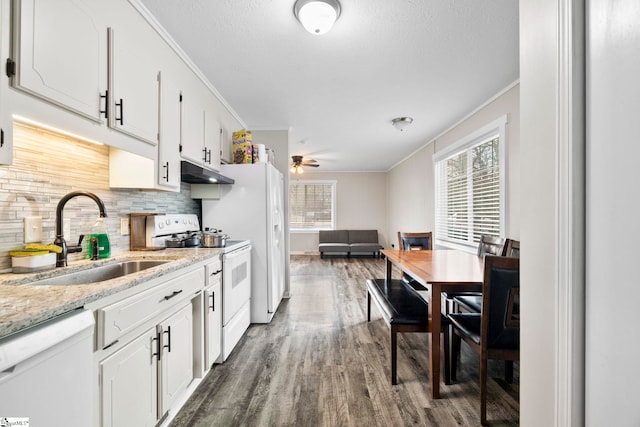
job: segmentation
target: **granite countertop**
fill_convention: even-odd
[[[74,262],[66,267],[36,273],[22,274],[9,273],[0,275],[0,339],[73,310],[80,308],[89,303],[132,287],[142,284],[171,272],[205,260],[222,253],[224,249],[214,248],[183,248],[149,252],[125,252],[107,259],[95,261],[85,260]],[[121,277],[92,284],[72,285],[30,285],[35,281],[64,274],[71,273],[93,267],[116,262],[141,259],[166,260],[173,261],[159,266]]]

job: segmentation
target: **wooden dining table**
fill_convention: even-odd
[[[433,398],[440,398],[440,340],[442,301],[441,292],[481,291],[483,276],[483,258],[469,253],[457,250],[412,250],[408,251],[388,250],[381,251],[387,259],[386,279],[391,280],[393,265],[409,275],[429,290],[428,319],[430,325],[429,360],[431,393]]]

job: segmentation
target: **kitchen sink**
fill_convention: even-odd
[[[170,260],[131,260],[110,264],[104,265],[75,272],[36,281],[31,283],[33,285],[72,285],[96,283],[124,276],[171,262]]]

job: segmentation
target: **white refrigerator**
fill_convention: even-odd
[[[285,288],[285,265],[284,182],[283,174],[272,165],[267,163],[241,165],[222,165],[220,173],[235,180],[234,184],[220,186],[220,196],[219,200],[203,199],[202,204],[202,226],[212,228],[220,229],[232,239],[247,239],[251,241],[252,248],[251,269],[251,323],[270,323],[282,299]]]

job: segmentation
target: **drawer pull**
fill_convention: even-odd
[[[170,295],[164,297],[165,300],[168,300],[176,296],[182,292],[182,290],[178,290],[180,291],[175,291]]]
[[[113,346],[120,341],[118,340],[116,340],[104,347],[103,346],[103,350],[105,350]]]
[[[221,273],[222,272],[221,268],[220,270],[218,270],[210,274],[210,276],[214,276]]]

